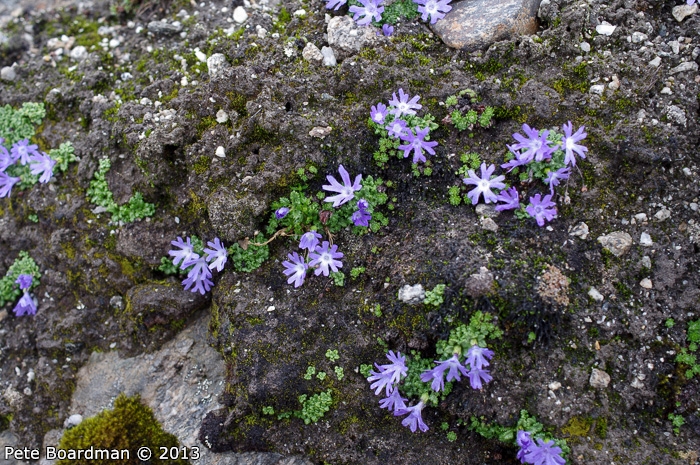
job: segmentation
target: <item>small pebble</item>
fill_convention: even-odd
[[[238,6],[234,9],[233,16],[233,20],[237,23],[241,24],[245,22],[248,18],[248,14],[242,6]]]
[[[220,158],[225,158],[225,150],[223,146],[218,146],[216,150],[215,155]]]
[[[591,287],[588,293],[589,296],[594,300],[598,302],[602,302],[604,300],[604,296],[595,288]]]
[[[661,57],[657,56],[648,63],[650,66],[655,67],[659,67],[661,63]]]
[[[640,240],[640,245],[645,247],[649,247],[653,245],[653,242],[650,236],[647,232],[643,232],[641,235]]]
[[[652,287],[652,281],[648,278],[644,278],[639,283],[641,287],[647,289],[651,289]]]

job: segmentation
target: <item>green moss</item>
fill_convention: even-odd
[[[592,419],[576,416],[570,419],[566,426],[562,427],[562,433],[571,437],[585,437],[589,435],[591,430],[591,427],[593,423]]]
[[[201,175],[205,173],[209,170],[211,164],[212,158],[208,156],[201,156],[196,162],[193,167],[194,171],[197,175]]]
[[[164,431],[149,408],[142,404],[139,397],[127,397],[122,393],[115,401],[114,409],[101,412],[97,415],[87,419],[77,426],[65,432],[60,442],[59,449],[70,450],[84,450],[89,448],[118,450],[129,449],[130,455],[134,455],[140,447],[150,447],[153,457],[159,457],[161,453],[160,447],[178,447],[178,442],[175,436]],[[99,465],[104,464],[131,465],[138,462],[135,456],[115,460],[105,459],[94,459],[88,460],[84,458],[58,461],[56,465]],[[158,463],[185,465],[189,462],[185,460],[165,460]]]

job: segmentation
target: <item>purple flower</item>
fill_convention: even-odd
[[[549,171],[549,172],[545,180],[550,186],[550,191],[553,195],[554,187],[555,186],[559,185],[561,180],[565,180],[569,179],[570,173],[570,168],[566,167],[563,167],[555,171]]]
[[[587,147],[576,143],[586,138],[587,134],[584,132],[585,126],[581,126],[572,136],[572,124],[570,120],[569,122],[563,125],[562,128],[564,132],[564,137],[562,143],[563,148],[565,151],[565,164],[575,166],[576,162],[574,152],[584,159],[586,158],[585,152],[588,151]]]
[[[358,201],[357,205],[358,211],[354,212],[351,218],[355,226],[361,226],[368,227],[371,219],[371,213],[368,211],[369,205],[366,199],[362,199]]]
[[[453,9],[449,4],[451,0],[414,0],[415,3],[419,5],[417,9],[419,13],[423,13],[421,17],[423,21],[427,21],[430,15],[430,23],[435,24],[440,19],[444,18],[445,14]]]
[[[408,142],[408,144],[399,145],[399,149],[404,151],[404,158],[408,157],[412,149],[414,152],[413,163],[426,162],[426,158],[423,154],[423,148],[430,154],[434,156],[435,152],[432,147],[437,146],[438,142],[424,140],[429,131],[429,127],[421,129],[418,127],[414,128],[416,132],[415,136],[410,130],[399,136],[404,141]]]
[[[438,365],[430,370],[424,371],[421,375],[421,381],[428,382],[432,380],[431,387],[433,390],[437,392],[444,389],[444,384],[443,375],[445,371],[449,369],[447,376],[447,382],[454,380],[461,381],[460,371],[463,376],[468,376],[468,373],[464,366],[459,362],[459,358],[457,354],[454,354],[450,359],[443,361],[435,361]]]
[[[286,269],[282,272],[289,277],[288,284],[294,283],[294,287],[296,288],[300,287],[303,283],[308,269],[308,265],[303,258],[302,258],[295,252],[288,255],[289,261],[284,261],[282,264]]]
[[[410,131],[407,130],[407,124],[403,119],[396,118],[390,123],[385,127],[388,131],[388,135],[391,137],[398,138]]]
[[[505,185],[502,181],[506,178],[502,175],[490,179],[495,169],[495,165],[491,164],[487,169],[485,162],[481,166],[481,178],[477,177],[473,170],[468,170],[469,178],[464,178],[463,181],[466,185],[475,185],[476,187],[467,194],[474,205],[478,203],[480,195],[483,194],[485,203],[497,202],[498,198],[491,190],[492,188],[501,189],[505,189]]]
[[[393,411],[406,408],[405,402],[407,399],[401,397],[398,388],[394,388],[388,396],[383,399],[379,403],[381,409],[387,408],[389,411]]]
[[[370,24],[373,18],[377,21],[381,21],[381,14],[384,10],[384,6],[380,6],[383,0],[357,0],[363,5],[362,7],[356,6],[352,6],[349,8],[349,12],[354,14],[353,19],[361,26],[366,26]]]
[[[408,413],[408,417],[404,418],[402,421],[402,425],[409,428],[414,433],[418,427],[422,432],[426,432],[429,428],[423,421],[421,416],[421,412],[425,405],[423,401],[421,401],[414,406],[395,410],[394,413],[395,416],[399,416]]]
[[[1,171],[0,172],[0,198],[6,197],[10,197],[11,190],[14,185],[15,184],[20,181],[20,177],[12,177]]]
[[[326,4],[326,8],[329,9],[333,9],[337,11],[340,7],[346,3],[346,0],[329,0]]]
[[[515,149],[513,145],[507,145],[508,149],[514,156],[514,158],[506,163],[502,164],[500,168],[507,169],[509,173],[512,169],[518,166],[526,165],[533,160],[533,152],[522,152],[516,149]]]
[[[42,174],[38,181],[41,183],[48,183],[53,173],[53,169],[57,162],[44,153],[37,153],[39,154],[29,156],[30,169],[31,175],[37,175]]]
[[[220,272],[223,270],[224,266],[227,261],[227,251],[223,244],[219,238],[215,238],[213,242],[207,242],[207,245],[212,248],[209,249],[205,248],[203,253],[207,254],[206,261],[211,262],[209,265],[209,269],[213,270],[215,268]]]
[[[518,143],[513,145],[511,149],[512,151],[523,149],[526,151],[518,158],[526,157],[530,159],[534,158],[537,161],[541,161],[551,158],[551,154],[556,148],[549,147],[549,141],[546,139],[550,131],[544,130],[540,136],[539,133],[536,129],[530,128],[527,124],[523,124],[522,128],[525,133],[527,138],[518,133],[514,133],[512,136]]]
[[[687,5],[693,5],[696,1],[697,0],[686,0]]]
[[[326,202],[333,202],[333,206],[337,207],[353,199],[354,197],[354,192],[361,189],[362,174],[356,176],[354,183],[351,184],[351,182],[349,174],[342,164],[339,167],[339,172],[343,182],[342,186],[332,175],[327,175],[327,179],[330,185],[323,185],[321,189],[331,192],[336,192],[339,194],[325,199]]]
[[[17,317],[27,315],[36,315],[37,308],[33,298],[28,292],[25,292],[15,307],[14,307],[13,311]]]
[[[28,139],[24,139],[24,140],[16,142],[11,149],[11,157],[14,162],[19,161],[21,165],[26,165],[30,160],[30,155],[39,155],[38,149],[38,145],[30,145]]]
[[[516,437],[516,442],[520,449],[517,454],[516,458],[520,460],[524,465],[525,461],[524,456],[528,453],[530,448],[533,444],[531,437],[529,432],[523,430],[519,430]]]
[[[379,372],[371,371],[370,376],[366,379],[370,382],[374,382],[369,387],[375,390],[375,395],[379,395],[382,389],[386,389],[386,394],[388,397],[394,388],[394,384],[399,382],[401,378],[407,376],[407,367],[405,363],[405,356],[402,356],[400,352],[395,353],[391,350],[386,355],[391,363],[382,365],[374,364],[379,370]]]
[[[496,206],[495,209],[497,211],[501,211],[513,209],[516,209],[520,207],[519,199],[519,195],[515,187],[511,187],[510,189],[500,191],[497,196],[497,200],[503,203]]]
[[[528,463],[536,465],[565,465],[566,461],[561,456],[562,452],[561,448],[557,447],[553,441],[544,441],[540,439],[537,439],[537,445],[530,445],[529,450],[524,456],[523,459]]]
[[[291,210],[287,207],[281,207],[275,211],[275,216],[277,220],[280,220],[284,218],[289,212]]]
[[[396,93],[392,94],[392,98],[388,104],[394,108],[389,112],[397,118],[404,114],[409,115],[415,115],[417,109],[421,109],[423,106],[417,103],[420,98],[418,95],[409,100],[409,95],[405,93],[401,87],[398,91],[399,96],[397,99]]]
[[[29,288],[32,284],[33,280],[33,276],[28,274],[20,274],[16,280],[17,285],[18,283],[21,290],[25,290]]]
[[[384,24],[382,27],[382,31],[385,37],[386,36],[391,36],[394,32],[394,27],[389,24]]]
[[[193,255],[197,257],[183,263],[182,265],[183,269],[193,265],[193,268],[189,271],[186,279],[182,281],[185,290],[191,290],[191,292],[199,292],[203,295],[210,290],[214,283],[210,279],[212,275],[210,270],[204,257],[200,257],[196,254]]]
[[[380,125],[384,124],[386,116],[388,115],[387,107],[383,103],[379,103],[375,106],[372,106],[371,109],[370,116],[373,122]]]
[[[315,250],[309,254],[310,261],[309,263],[309,267],[317,266],[317,267],[313,274],[318,275],[322,274],[327,277],[330,273],[329,267],[333,272],[337,272],[343,265],[339,259],[345,255],[337,251],[337,245],[330,246],[329,241],[324,241],[321,246],[317,246]]]
[[[491,382],[492,378],[487,370],[477,368],[472,366],[470,371],[468,375],[470,379],[470,384],[473,389],[482,389],[482,379],[484,383]]]
[[[482,348],[477,345],[474,345],[468,350],[466,359],[464,364],[468,364],[472,369],[476,368],[480,369],[490,365],[487,359],[492,359],[494,352],[486,348]]]
[[[13,162],[12,158],[7,150],[4,146],[0,145],[0,172],[4,172]],[[4,139],[0,137],[0,144],[4,143]]]
[[[181,249],[182,250],[171,250],[167,253],[173,257],[173,264],[177,266],[180,261],[181,263],[180,268],[184,270],[189,265],[186,265],[187,262],[198,259],[200,255],[194,253],[194,249],[191,243],[191,238],[187,236],[186,243],[178,236],[176,241],[171,241],[171,244]]]
[[[538,226],[543,227],[546,219],[546,221],[550,221],[558,215],[555,204],[551,199],[553,194],[549,194],[541,198],[541,194],[537,194],[533,197],[530,197],[530,203],[526,208],[526,212],[531,216],[536,219]]]
[[[322,236],[314,230],[311,230],[301,236],[300,244],[299,245],[300,249],[306,249],[310,251],[313,251],[319,243]]]

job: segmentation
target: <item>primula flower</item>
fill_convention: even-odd
[[[387,124],[386,128],[389,136],[395,138],[399,138],[403,135],[409,132],[407,128],[407,123],[403,119],[395,118],[391,123]]]
[[[585,126],[581,126],[572,136],[572,129],[573,129],[571,121],[570,121],[562,126],[564,134],[562,142],[562,147],[565,151],[565,164],[568,165],[575,166],[576,162],[574,152],[584,159],[586,158],[585,152],[588,151],[587,147],[576,143],[586,138],[587,134],[584,132]]]
[[[362,174],[356,176],[354,183],[351,183],[349,174],[342,164],[339,167],[339,172],[343,182],[342,186],[332,175],[327,175],[327,179],[330,185],[323,185],[321,189],[331,192],[336,192],[339,194],[325,199],[326,202],[333,202],[333,206],[337,207],[353,199],[355,192],[361,189]]]
[[[536,129],[530,128],[527,124],[523,124],[522,128],[525,133],[527,138],[518,133],[514,133],[512,136],[518,143],[513,145],[511,150],[513,151],[523,149],[525,150],[520,158],[527,157],[531,159],[533,158],[537,161],[542,161],[551,158],[551,154],[556,148],[549,147],[549,142],[547,139],[549,132],[548,130],[543,130],[541,136]]]
[[[227,261],[227,256],[228,252],[219,238],[215,238],[213,242],[211,241],[207,242],[207,245],[212,248],[205,248],[203,253],[207,254],[206,261],[211,262],[208,266],[212,271],[215,267],[220,273],[223,270],[224,266]]]
[[[41,183],[48,183],[52,177],[53,169],[57,162],[57,161],[51,158],[46,153],[39,153],[36,155],[32,155],[29,157],[30,171],[32,175],[37,175],[42,174],[38,181]]]
[[[445,14],[453,9],[449,4],[451,0],[414,0],[415,3],[419,5],[417,9],[422,15],[421,17],[423,21],[427,21],[430,15],[430,23],[435,24],[440,19],[444,18]]]
[[[357,205],[358,211],[354,212],[351,218],[355,226],[361,226],[368,227],[371,219],[371,214],[368,210],[369,206],[368,202],[364,198],[358,201]]]
[[[388,397],[394,388],[394,384],[398,383],[402,377],[407,376],[407,367],[405,363],[405,356],[402,356],[400,352],[394,353],[393,351],[389,351],[386,356],[392,363],[381,365],[374,364],[379,370],[379,372],[371,371],[370,376],[366,379],[370,382],[374,382],[369,387],[375,390],[375,395],[379,395],[382,389],[386,389],[386,394]]]
[[[470,379],[470,384],[473,389],[482,389],[482,379],[484,383],[491,382],[492,378],[487,370],[477,368],[472,366],[470,371],[468,375]]]
[[[399,136],[404,141],[408,142],[407,144],[399,145],[399,149],[404,151],[404,158],[408,157],[412,149],[414,152],[413,159],[413,163],[426,162],[426,158],[423,154],[423,148],[430,154],[434,156],[435,152],[432,148],[438,145],[438,142],[424,140],[429,132],[429,127],[422,129],[422,130],[417,126],[415,129],[416,134],[409,130]]]
[[[410,415],[402,420],[402,425],[409,428],[414,433],[418,427],[423,432],[427,431],[429,428],[423,421],[421,415],[422,410],[425,406],[424,402],[422,400],[414,406],[395,410],[393,415],[398,416],[404,415],[407,413]]]
[[[512,209],[516,209],[520,207],[519,199],[519,195],[515,187],[511,187],[510,189],[500,191],[497,196],[497,200],[502,203],[496,206],[495,209],[497,211],[503,211]]]
[[[540,439],[537,439],[537,445],[531,444],[528,451],[521,460],[534,465],[565,465],[566,461],[561,457],[562,449],[555,445],[554,441],[544,441]]]
[[[322,236],[314,230],[311,230],[301,236],[300,244],[299,245],[300,249],[306,249],[310,251],[313,251],[319,243]]]
[[[363,6],[361,7],[352,5],[349,9],[349,13],[354,13],[353,19],[361,26],[367,26],[372,22],[373,18],[377,21],[381,21],[381,14],[384,10],[384,7],[380,5],[384,0],[358,0]]]
[[[27,315],[36,315],[37,308],[33,298],[28,292],[25,292],[18,302],[13,311],[17,317]]]
[[[205,259],[194,254],[194,255],[198,257],[183,263],[183,269],[193,265],[193,267],[189,272],[186,279],[182,281],[185,290],[191,290],[191,292],[199,292],[203,295],[210,290],[214,283],[210,279],[212,275],[208,267]]]
[[[329,9],[339,10],[342,5],[346,4],[346,0],[329,0],[326,4],[326,8]]]
[[[383,399],[379,401],[380,408],[384,409],[385,408],[389,410],[389,411],[393,411],[406,408],[405,402],[407,399],[401,397],[400,393],[398,388],[394,388],[388,396]]]
[[[389,102],[389,105],[394,108],[389,112],[397,118],[403,115],[416,115],[416,110],[421,109],[423,106],[417,103],[420,98],[418,95],[409,100],[409,95],[405,93],[401,87],[398,91],[399,95],[397,99],[396,93],[392,94],[392,98]]]
[[[195,253],[191,242],[191,238],[187,236],[186,243],[178,236],[176,241],[171,241],[172,245],[180,248],[182,250],[171,250],[167,253],[173,257],[173,264],[177,266],[180,261],[181,263],[180,268],[184,270],[189,265],[186,265],[187,262],[198,259],[199,255]]]
[[[387,107],[383,103],[379,103],[375,106],[372,105],[370,115],[372,121],[379,125],[384,124],[386,117],[388,114]]]
[[[692,5],[697,2],[695,1],[697,0],[686,0],[687,5]]]
[[[281,207],[275,211],[275,216],[277,220],[280,220],[284,218],[289,212],[291,210],[287,207]]]
[[[286,269],[282,272],[289,277],[288,284],[294,283],[294,287],[296,288],[300,287],[303,283],[308,269],[308,265],[303,258],[302,258],[295,252],[288,255],[289,261],[284,261],[282,264]]]
[[[463,181],[466,185],[475,185],[476,187],[466,194],[475,206],[478,202],[480,195],[483,194],[485,203],[497,202],[498,198],[491,190],[492,188],[501,189],[505,189],[505,185],[502,181],[506,178],[502,175],[490,179],[495,169],[495,165],[491,164],[487,169],[485,162],[481,166],[481,177],[477,177],[473,170],[468,170],[469,178],[464,178]]]
[[[514,167],[525,165],[534,159],[534,154],[530,151],[522,151],[515,149],[513,145],[507,145],[510,152],[514,155],[513,159],[501,165],[501,168],[506,169],[510,172]]]
[[[20,274],[16,280],[15,282],[18,284],[21,290],[25,290],[29,288],[31,285],[33,281],[33,276],[28,274]]]
[[[343,265],[339,259],[345,255],[337,251],[337,245],[330,246],[329,241],[324,241],[321,246],[317,246],[315,250],[309,254],[310,261],[309,263],[309,267],[317,266],[317,267],[313,274],[318,275],[322,274],[327,277],[330,273],[329,267],[333,272],[337,272]]]
[[[0,172],[0,198],[9,197],[13,186],[20,181],[20,177],[12,177],[1,171]]]
[[[426,383],[432,380],[431,387],[433,390],[437,392],[444,389],[443,373],[449,369],[447,376],[447,382],[454,380],[459,381],[461,380],[461,375],[468,376],[468,373],[466,369],[460,362],[457,354],[454,354],[450,359],[443,361],[435,361],[438,365],[432,369],[425,371],[421,374],[421,381],[426,382]]]
[[[520,449],[517,454],[516,458],[520,460],[522,464],[526,462],[524,458],[526,453],[528,453],[530,448],[533,444],[531,437],[529,432],[523,430],[519,430],[516,437],[516,442]]]
[[[552,194],[548,194],[542,198],[541,194],[536,194],[534,197],[530,197],[530,203],[526,208],[526,212],[531,216],[536,219],[538,226],[543,227],[546,221],[550,221],[555,218],[557,214],[556,205],[552,200]]]
[[[389,24],[384,24],[382,27],[382,31],[385,37],[386,36],[391,36],[394,32],[394,27]]]
[[[472,369],[476,368],[480,369],[490,365],[487,359],[493,358],[494,352],[486,348],[482,348],[477,345],[474,345],[468,350],[466,359],[464,364],[468,364]]]
[[[561,180],[565,180],[569,179],[570,173],[570,168],[566,167],[563,167],[555,171],[549,171],[545,180],[549,184],[550,188],[550,192],[553,194],[554,190],[554,186],[559,185]]]
[[[0,172],[4,172],[13,162],[12,158],[6,148],[0,145]],[[0,137],[0,144],[4,143],[4,139]]]
[[[24,139],[24,140],[16,142],[11,149],[11,157],[14,162],[19,161],[21,165],[26,165],[30,160],[31,155],[39,156],[38,146],[34,144],[30,145],[28,139]]]

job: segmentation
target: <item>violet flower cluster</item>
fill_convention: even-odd
[[[35,298],[28,292],[33,282],[33,276],[28,274],[20,274],[15,282],[16,282],[24,293],[16,305],[13,310],[16,316],[35,315],[37,311],[37,308]]]
[[[322,235],[313,230],[302,235],[299,245],[299,248],[307,251],[305,256],[301,256],[296,252],[288,254],[288,260],[282,263],[285,268],[283,272],[288,278],[287,282],[297,288],[303,284],[308,270],[313,269],[316,276],[323,274],[327,278],[331,272],[338,272],[343,265],[341,260],[345,254],[339,252],[336,244],[331,245],[329,241],[324,241],[321,243]]]
[[[561,150],[564,154],[564,166],[548,168],[544,182],[549,185],[550,193],[543,196],[539,193],[529,198],[529,203],[525,208],[525,212],[537,221],[538,226],[542,227],[545,223],[554,219],[557,214],[556,204],[553,200],[554,194],[554,187],[569,179],[571,172],[571,167],[575,167],[577,156],[585,159],[588,149],[580,143],[587,135],[583,126],[574,132],[570,121],[562,126],[563,135],[559,144],[553,144],[549,139],[550,134],[548,130],[539,131],[523,123],[522,128],[525,136],[519,133],[512,134],[516,143],[507,147],[514,157],[500,166],[510,172],[515,168],[535,162],[549,163],[556,151]],[[468,170],[468,177],[463,179],[464,184],[474,187],[467,195],[474,205],[483,197],[484,203],[496,203],[496,210],[501,211],[521,208],[518,190],[514,187],[506,188],[504,175],[493,176],[496,166],[482,163],[479,176],[472,170]]]
[[[516,442],[520,449],[516,457],[524,464],[543,465],[565,465],[566,461],[561,457],[562,449],[555,445],[554,441],[545,441],[541,439],[533,440],[529,432],[521,430],[517,432]]]
[[[353,14],[353,18],[359,26],[367,26],[374,22],[380,22],[384,11],[383,0],[357,0],[360,5],[353,5],[349,7],[349,12]],[[443,18],[452,8],[449,4],[452,0],[412,0],[418,5],[417,10],[421,15],[422,21],[428,21],[432,24]],[[337,11],[347,3],[347,0],[326,0],[326,9],[331,9]],[[383,24],[382,31],[385,36],[390,36],[393,32],[393,27],[387,24]],[[378,30],[377,34],[381,34]]]
[[[459,353],[454,353],[450,359],[442,361],[434,361],[437,365],[432,369],[424,371],[421,375],[421,381],[426,382],[431,382],[431,387],[434,391],[438,392],[444,389],[445,372],[447,372],[446,381],[461,381],[461,376],[469,377],[471,387],[474,389],[482,389],[484,383],[489,383],[492,379],[488,371],[484,368],[490,365],[488,361],[492,358],[494,354],[491,350],[474,345],[469,349],[463,365],[460,361],[460,357]]]
[[[215,238],[214,241],[207,242],[208,248],[204,248],[202,256],[195,252],[194,245],[189,236],[184,240],[178,236],[177,240],[170,242],[176,249],[171,250],[167,253],[173,258],[173,264],[183,270],[189,269],[186,279],[182,281],[185,290],[191,290],[191,292],[198,292],[203,295],[211,289],[213,285],[212,279],[212,270],[222,271],[228,259],[228,252],[219,238]]]
[[[5,140],[0,137],[0,198],[9,197],[13,186],[18,183],[22,179],[10,175],[6,172],[8,168],[16,164],[24,166],[29,165],[31,175],[40,175],[39,183],[48,183],[53,175],[53,168],[57,162],[51,158],[45,153],[39,151],[37,145],[32,144],[26,139],[16,142],[9,151],[2,145]]]
[[[415,405],[408,407],[406,404],[407,399],[402,397],[399,391],[398,386],[402,378],[406,377],[408,373],[408,369],[406,365],[406,357],[399,352],[389,351],[386,356],[391,363],[382,365],[375,364],[378,371],[370,370],[370,376],[366,379],[371,383],[370,388],[375,390],[375,395],[379,395],[384,391],[385,397],[379,402],[380,408],[386,408],[396,416],[408,415],[402,421],[402,425],[409,428],[413,433],[419,428],[423,433],[429,429],[423,420],[421,414],[427,399],[422,399]]]
[[[398,148],[404,152],[405,159],[413,152],[413,163],[426,162],[425,152],[431,155],[435,155],[434,147],[439,143],[429,140],[430,127],[409,127],[407,122],[402,116],[416,116],[416,110],[422,109],[422,105],[418,103],[421,97],[417,95],[412,97],[400,88],[397,93],[393,94],[388,107],[382,103],[371,107],[370,116],[371,120],[378,125],[383,126],[388,132],[389,137],[399,139],[403,142]]]

